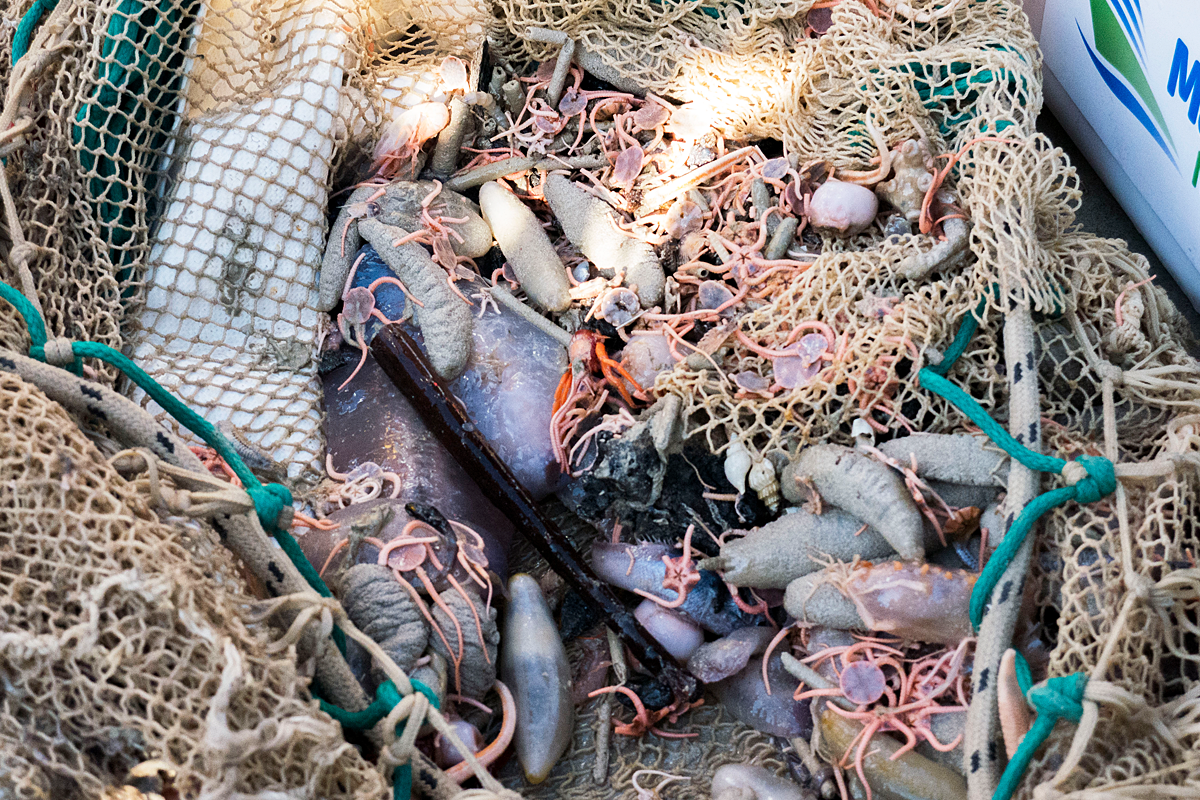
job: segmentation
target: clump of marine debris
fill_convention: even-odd
[[[597,737],[689,737],[689,710],[711,702],[779,743],[799,765],[785,778],[753,764],[728,765],[711,777],[712,798],[966,797],[962,741],[972,668],[971,593],[1002,519],[1009,457],[971,431],[927,433],[895,395],[927,344],[897,333],[896,348],[846,377],[846,365],[862,359],[837,315],[797,312],[779,325],[761,324],[770,299],[806,281],[823,251],[853,251],[885,241],[912,243],[894,271],[912,283],[957,268],[971,229],[953,188],[954,153],[941,154],[924,134],[887,142],[868,118],[862,127],[877,149],[874,169],[852,173],[822,161],[801,163],[777,142],[728,142],[714,131],[702,108],[614,88],[591,74],[564,48],[564,58],[526,66],[487,62],[475,86],[460,59],[445,60],[436,97],[386,121],[374,150],[331,203],[331,227],[319,274],[319,309],[333,316],[322,359],[327,478],[311,495],[300,546],[356,623],[409,675],[435,690],[460,739],[484,766],[532,784],[545,781],[573,741],[576,707],[603,702],[612,728]],[[837,408],[830,435],[814,438],[800,424],[765,437],[695,397],[767,401],[816,388]],[[1011,657],[999,678],[1010,750],[1029,726]],[[439,734],[416,744],[456,781],[472,779],[462,753]],[[1047,650],[1032,617],[1019,623],[1016,647],[1039,677]],[[895,297],[870,295],[857,310],[883,325],[903,312]],[[352,641],[347,655],[369,694],[385,676]],[[635,778],[638,797],[657,797],[689,776],[662,773]],[[570,663],[565,643],[597,638],[586,662]],[[529,540],[537,555],[512,550],[513,538]]]

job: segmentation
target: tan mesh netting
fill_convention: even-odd
[[[7,373],[0,375],[0,665],[5,680],[0,699],[0,751],[13,767],[0,773],[0,795],[8,797],[95,797],[107,786],[120,784],[131,767],[149,758],[163,758],[179,770],[179,786],[210,796],[301,790],[309,796],[379,798],[385,789],[381,777],[342,737],[340,726],[316,710],[291,650],[269,655],[263,629],[251,630],[240,620],[252,598],[242,592],[240,573],[209,530],[160,523],[135,487],[124,482],[63,410],[34,387]]]
[[[9,91],[8,119],[30,129],[7,170],[22,238],[4,277],[14,286],[25,286],[15,264],[29,265],[51,334],[126,346],[148,372],[216,422],[227,420],[299,478],[319,474],[322,449],[315,355],[327,327],[312,303],[326,226],[325,213],[336,169],[346,155],[368,149],[382,122],[440,92],[439,66],[446,56],[457,55],[477,74],[486,17],[471,0],[440,5],[429,11],[408,3],[214,3],[162,0],[157,30],[144,29],[124,4],[67,1],[47,16]],[[135,64],[135,78],[125,80],[119,47],[145,41],[154,54]],[[7,312],[3,341],[19,351],[27,347]],[[9,32],[30,4],[16,2],[5,9]],[[11,51],[11,35],[0,50],[7,67]]]
[[[602,723],[597,720],[598,703],[592,703],[578,715],[572,746],[544,783],[530,788],[516,775],[507,783],[531,800],[593,800],[634,796],[634,775],[640,770],[655,770],[689,779],[663,796],[709,797],[712,773],[723,765],[753,762],[784,777],[787,772],[778,740],[760,733],[733,719],[719,706],[707,705],[680,717],[679,730],[698,734],[695,738],[667,739],[651,736],[644,740],[614,735],[610,743],[609,768],[605,778],[598,781],[594,775],[596,760],[596,729]],[[652,787],[663,778],[650,775],[639,776],[639,786]]]
[[[1098,721],[1090,738],[1083,738],[1069,725],[1058,728],[1030,769],[1023,797],[1188,797],[1200,784],[1200,752],[1195,725],[1200,687],[1200,656],[1197,649],[1197,611],[1200,606],[1200,579],[1195,560],[1200,491],[1195,459],[1200,450],[1200,415],[1176,416],[1153,448],[1158,459],[1191,458],[1191,465],[1165,476],[1136,484],[1101,503],[1081,507],[1071,504],[1058,511],[1047,522],[1042,563],[1055,565],[1041,579],[1057,628],[1057,642],[1051,654],[1050,674],[1082,672],[1111,683],[1129,695],[1099,706]],[[1069,753],[1076,737],[1082,746],[1074,757]],[[1073,767],[1056,778],[1065,761]]]
[[[890,430],[961,431],[964,417],[915,383],[917,370],[938,360],[966,315],[986,296],[983,325],[949,377],[999,419],[1041,418],[1046,452],[1104,454],[1129,468],[1117,495],[1085,507],[1068,504],[1043,522],[1032,579],[1042,621],[1055,635],[1049,674],[1091,674],[1099,722],[1061,726],[1029,771],[1021,796],[1184,797],[1200,792],[1197,517],[1200,387],[1184,319],[1149,278],[1144,258],[1074,227],[1080,194],[1069,161],[1033,128],[1041,106],[1040,57],[1019,3],[1009,0],[845,0],[829,10],[829,29],[818,36],[809,21],[814,1],[728,3],[500,1],[455,3],[161,0],[156,54],[139,69],[171,76],[154,83],[121,82],[112,44],[151,35],[132,28],[129,5],[115,0],[64,0],[46,14],[29,55],[11,68],[12,32],[32,3],[22,0],[3,8],[0,77],[8,87],[0,143],[6,178],[3,279],[39,301],[51,333],[120,347],[212,422],[229,421],[300,478],[312,478],[323,455],[315,355],[329,322],[313,298],[331,195],[364,176],[350,173],[389,116],[439,94],[443,58],[455,54],[478,76],[485,31],[496,54],[516,61],[553,59],[556,48],[527,38],[530,25],[564,32],[578,43],[579,60],[602,79],[692,104],[728,141],[775,137],[800,164],[819,160],[841,170],[869,170],[880,146],[923,136],[934,155],[963,152],[946,185],[971,224],[966,255],[918,278],[905,271],[934,247],[929,236],[826,238],[817,261],[795,280],[765,282],[749,296],[742,332],[768,342],[808,321],[826,325],[837,339],[837,357],[817,382],[768,397],[737,390],[732,372],[770,373],[772,362],[731,338],[708,369],[681,364],[655,387],[681,396],[690,427],[718,451],[736,437],[761,453],[798,443],[851,440],[851,422],[866,415]],[[242,622],[248,601],[232,562],[201,528],[161,523],[58,407],[15,377],[1,379],[0,665],[6,680],[0,714],[0,796],[94,795],[140,759],[163,756],[212,792],[296,791],[298,795],[382,797],[385,783],[314,707],[291,653],[267,654],[265,633]],[[536,796],[627,797],[637,768],[693,771],[693,788],[671,787],[678,796],[699,796],[712,769],[739,758],[782,769],[775,746],[707,706],[683,717],[702,737],[682,744],[615,738],[610,786],[592,785],[594,705],[581,715],[575,746]],[[1012,365],[1024,360],[1004,324],[1022,315],[1028,309],[1041,403],[1029,409],[1009,395]],[[0,307],[0,345],[23,353],[29,345],[16,316]],[[260,723],[261,747],[230,749]],[[991,796],[973,777],[972,797]]]
[[[145,304],[131,337],[134,356],[147,371],[193,406],[206,409],[210,422],[227,421],[290,470],[291,477],[312,480],[321,470],[320,387],[316,374],[317,353],[328,320],[314,308],[314,288],[326,236],[325,212],[337,162],[353,145],[363,148],[385,119],[434,95],[439,88],[437,67],[451,53],[476,63],[483,33],[480,12],[472,3],[446,4],[428,16],[405,4],[364,5],[348,0],[339,4],[304,2],[215,5],[206,9],[198,45],[188,118],[179,142],[183,169],[168,200],[147,261]]]

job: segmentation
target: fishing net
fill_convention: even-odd
[[[788,767],[778,740],[760,733],[730,717],[718,704],[703,706],[680,717],[679,731],[698,734],[692,738],[670,739],[648,736],[644,740],[614,735],[609,745],[608,767],[602,778],[596,777],[598,727],[613,723],[599,718],[600,701],[594,701],[580,709],[571,746],[543,784],[530,787],[516,774],[505,783],[521,790],[524,797],[534,800],[557,798],[565,800],[598,800],[627,797],[635,791],[633,783],[638,770],[654,770],[688,779],[672,792],[679,797],[704,797],[710,795],[712,774],[723,765],[752,763],[788,778]],[[664,776],[650,774],[639,777],[640,787],[655,786]]]
[[[772,360],[733,336],[703,366],[688,362],[659,377],[655,390],[680,396],[689,430],[718,452],[735,438],[762,453],[817,441],[851,442],[856,419],[881,430],[966,430],[962,415],[915,380],[919,369],[939,363],[964,318],[976,313],[981,326],[948,376],[998,419],[1029,427],[1028,443],[1062,455],[1103,454],[1128,468],[1116,496],[1054,510],[1043,522],[1030,586],[1051,648],[1049,675],[1090,674],[1098,718],[1060,727],[1029,769],[1021,796],[1183,796],[1200,788],[1196,540],[1198,371],[1183,317],[1152,283],[1144,259],[1074,226],[1080,195],[1070,162],[1033,128],[1041,106],[1040,59],[1023,13],[1013,0],[877,0],[873,2],[608,3],[507,0],[483,3],[137,0],[20,1],[3,6],[0,77],[8,88],[0,127],[5,225],[3,278],[39,304],[52,334],[124,348],[154,377],[213,422],[226,422],[301,480],[316,477],[322,452],[316,356],[329,319],[314,306],[330,196],[365,175],[357,170],[388,116],[440,94],[444,58],[459,56],[476,82],[484,36],[509,63],[553,60],[556,47],[534,39],[530,26],[566,33],[587,70],[614,85],[686,103],[728,140],[777,138],[795,165],[820,160],[840,170],[870,170],[883,149],[914,137],[933,153],[959,156],[945,183],[947,198],[971,222],[965,249],[943,259],[933,236],[869,234],[823,241],[813,265],[788,280],[765,278],[749,291],[740,332],[753,344],[775,341],[811,322],[828,329],[835,357],[814,382],[781,393],[746,390],[736,376],[772,377]],[[265,634],[246,621],[237,569],[204,529],[160,521],[61,409],[16,377],[2,378],[0,576],[5,687],[0,714],[0,786],[21,796],[95,794],[146,757],[168,758],[186,780],[230,792],[301,791],[320,796],[382,796],[385,784],[314,707],[290,653],[268,653]],[[614,736],[610,788],[591,785],[596,704],[581,713],[574,747],[536,796],[609,797],[628,793],[636,768],[692,771],[696,788],[722,762],[749,759],[783,771],[767,740],[705,706],[683,717],[701,737],[662,745]],[[24,353],[29,341],[8,306],[0,308],[0,345]],[[1020,368],[1039,375],[1038,403],[1017,398]],[[262,746],[237,750],[235,733],[262,731]],[[975,687],[978,706],[994,719],[996,697]],[[1029,322],[1028,352],[1017,347],[1016,318]],[[991,797],[989,782],[971,776],[972,797]],[[973,746],[998,749],[994,723]],[[1009,494],[1024,503],[1033,497],[1014,481]],[[111,385],[117,373],[102,366],[94,377]]]
[[[327,319],[314,308],[316,276],[325,242],[327,205],[333,184],[366,176],[354,174],[382,123],[441,92],[440,64],[456,54],[477,75],[486,18],[469,0],[425,10],[409,3],[200,2],[163,0],[154,7],[154,23],[145,23],[142,2],[117,2],[66,2],[47,15],[44,4],[11,3],[4,9],[10,33],[20,19],[41,20],[31,47],[13,69],[5,120],[16,122],[24,141],[8,159],[10,251],[6,278],[40,301],[52,334],[126,347],[146,371],[216,423],[227,422],[297,477],[312,480],[319,472],[322,447],[316,357]],[[0,339],[18,351],[27,348],[8,315]],[[6,68],[12,52],[12,35],[1,46]]]
[[[956,273],[948,262],[930,278],[913,279],[903,267],[923,259],[936,263],[929,237],[864,234],[845,241],[825,239],[820,257],[798,280],[756,279],[742,331],[757,343],[777,341],[804,324],[820,323],[836,343],[836,360],[813,383],[770,397],[742,390],[736,375],[772,376],[770,360],[732,337],[715,363],[700,369],[678,369],[660,378],[655,390],[681,395],[692,431],[705,433],[714,452],[738,438],[765,453],[788,442],[848,440],[851,422],[862,415],[881,425],[911,424],[925,431],[951,427],[946,404],[909,379],[925,363],[935,363],[959,320],[998,279],[993,252],[1019,236],[1008,228],[1024,215],[1032,225],[1064,230],[1071,225],[1079,194],[1062,153],[1032,134],[1040,99],[1036,47],[1021,12],[1010,3],[954,3],[899,5],[894,14],[877,15],[858,2],[833,7],[827,31],[816,37],[806,8],[652,6],[628,10],[641,23],[633,28],[597,7],[535,3],[504,4],[499,19],[529,57],[549,58],[548,46],[520,39],[527,26],[545,26],[566,32],[588,51],[591,36],[624,36],[646,44],[631,55],[607,41],[594,51],[639,87],[723,112],[753,106],[753,128],[734,121],[715,123],[728,137],[777,137],[796,163],[819,159],[840,168],[867,168],[880,143],[922,137],[935,154],[970,145],[957,165],[956,199],[973,223],[970,264]],[[993,316],[960,369],[969,392],[995,406],[999,356],[997,316]],[[729,53],[737,66],[705,72],[723,88],[718,91],[678,63],[659,64],[671,48],[653,44],[647,26],[688,54]],[[1000,282],[1003,294],[1045,306],[1053,301],[1052,276],[1032,265],[1019,283]],[[745,55],[738,44],[790,24],[800,30],[783,37],[790,45],[783,55],[755,46],[753,58]],[[777,58],[797,79],[784,81],[775,72],[764,78],[767,91],[744,77]],[[1028,186],[997,188],[1017,158]],[[1017,208],[1031,198],[1040,204]]]
[[[1193,415],[1175,417],[1154,445],[1152,464],[1177,463],[1180,467],[1131,486],[1104,502],[1086,506],[1067,505],[1047,520],[1044,546],[1057,562],[1047,608],[1053,608],[1057,637],[1050,661],[1050,674],[1083,672],[1118,689],[1094,698],[1099,704],[1095,725],[1060,726],[1030,769],[1022,797],[1184,797],[1200,786],[1200,746],[1195,734],[1200,666],[1197,644],[1197,611],[1200,606],[1200,575],[1195,566],[1200,489],[1196,466],[1200,445],[1200,417]]]
[[[811,38],[812,13],[791,17],[751,4],[710,6],[647,4],[620,18],[599,5],[501,2],[498,16],[518,55],[546,61],[553,49],[526,37],[529,25],[564,31],[622,89],[647,91],[705,108],[725,136],[777,137],[798,164],[820,159],[842,169],[870,169],[872,156],[908,137],[924,138],[933,153],[960,154],[946,184],[971,224],[968,253],[914,279],[904,267],[929,248],[924,237],[864,235],[845,240],[825,239],[814,265],[783,282],[764,279],[750,291],[738,336],[723,340],[705,364],[693,359],[658,377],[655,389],[681,396],[690,433],[703,434],[715,453],[736,439],[762,453],[820,441],[852,442],[852,422],[862,417],[878,430],[957,431],[965,428],[962,415],[913,379],[921,367],[937,364],[963,318],[976,313],[982,325],[948,376],[994,416],[1017,427],[1019,440],[1037,445],[1060,456],[1105,455],[1143,477],[1123,478],[1117,495],[1089,505],[1070,503],[1046,518],[1030,586],[1051,649],[1047,675],[1089,674],[1100,721],[1060,727],[1026,776],[1020,796],[1186,796],[1195,790],[1197,669],[1195,548],[1197,363],[1187,348],[1191,333],[1162,290],[1148,285],[1147,263],[1123,245],[1080,232],[1074,223],[1081,196],[1071,164],[1033,126],[1041,105],[1040,60],[1022,11],[1010,2],[875,3],[840,3]],[[774,356],[760,351],[808,325],[836,343],[834,359],[813,382],[787,390],[753,391],[772,382]],[[995,724],[985,724],[967,738],[971,795],[989,798],[1002,765]],[[996,699],[979,682],[999,660],[984,648],[975,665],[976,719],[995,714]],[[1041,378],[1035,403],[1008,392],[1030,368]],[[1016,512],[1036,494],[1036,484],[1009,485]],[[997,618],[1015,619],[1016,606],[992,609]],[[786,46],[761,46],[748,57],[750,42],[780,42]],[[1005,636],[1002,621],[981,635]],[[727,55],[733,68],[707,70]]]
[[[240,572],[209,528],[158,519],[137,487],[121,478],[71,416],[32,385],[5,371],[0,378],[0,667],[5,685],[0,697],[0,794],[9,797],[97,797],[108,787],[122,784],[130,768],[153,757],[167,762],[177,771],[176,788],[201,796],[301,791],[310,796],[380,798],[385,790],[381,776],[343,738],[340,726],[318,711],[297,665],[295,648],[272,651],[264,627],[243,621],[254,598],[243,592]]]
[[[513,58],[545,61],[554,55],[554,46],[529,39],[530,26],[561,31],[574,40],[583,66],[622,89],[653,93],[694,106],[725,137],[737,139],[780,139],[803,159],[825,159],[839,165],[865,163],[875,153],[861,123],[869,114],[891,142],[913,134],[918,120],[929,116],[943,136],[952,137],[969,121],[983,117],[1001,129],[1012,123],[1030,132],[1041,103],[1036,44],[1020,5],[1003,0],[855,3],[830,4],[813,2],[663,3],[648,1],[622,4],[497,0],[494,44]],[[883,13],[873,14],[867,5],[877,5]]]

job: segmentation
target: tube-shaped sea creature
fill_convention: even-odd
[[[922,560],[924,556],[922,516],[900,474],[885,464],[851,448],[832,444],[821,444],[807,447],[782,471],[781,488],[785,497],[793,503],[806,500],[805,485],[811,485],[823,500],[852,514],[875,529],[886,538],[898,554],[905,559]]]
[[[488,182],[480,188],[479,196],[482,213],[515,275],[528,296],[540,308],[552,312],[562,312],[568,308],[571,301],[569,296],[570,284],[566,274],[566,269],[534,213],[514,194],[496,182]]]
[[[721,546],[720,556],[702,560],[698,567],[720,571],[725,581],[740,587],[784,589],[798,577],[822,569],[830,558],[848,562],[856,557],[870,560],[886,557],[894,552],[893,547],[885,537],[850,514],[835,508],[826,509],[819,515],[800,508],[738,538],[731,538]]]
[[[560,175],[552,175],[547,178],[544,191],[546,199],[559,221],[567,238],[607,277],[618,274],[623,276],[625,285],[635,289],[642,308],[649,308],[662,301],[665,282],[664,271],[653,249],[649,244],[620,232],[615,225],[615,219],[607,203],[589,194],[570,180]]]
[[[879,564],[835,565],[823,571],[801,577],[788,586],[784,603],[789,614],[799,620],[837,628],[888,632],[907,639],[956,645],[972,633],[968,612],[971,593],[978,575],[964,570],[949,570],[917,562],[892,561]]]
[[[571,698],[571,674],[565,650],[545,599],[535,579],[524,573],[513,576],[509,584],[510,597],[506,614],[501,651],[501,674],[514,695],[517,710],[516,753],[528,782],[537,784],[544,780],[569,744],[573,727],[573,706]]]

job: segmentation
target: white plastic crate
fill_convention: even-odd
[[[1045,54],[1044,86],[1047,103],[1193,302],[1200,309],[1200,18],[1200,0],[1025,0],[1026,9]]]

